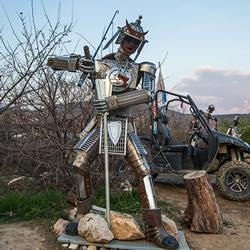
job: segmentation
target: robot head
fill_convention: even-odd
[[[234,125],[238,125],[239,123],[239,121],[240,117],[236,115],[234,119],[233,120]]]
[[[142,49],[146,42],[148,42],[149,41],[145,40],[145,35],[149,32],[144,32],[141,23],[142,16],[138,16],[140,17],[135,21],[137,22],[128,23],[127,19],[126,21],[126,25],[122,28],[118,28],[118,30],[105,46],[104,49],[108,48],[108,47],[114,40],[117,37],[115,44],[120,44],[122,49],[126,54],[130,55],[134,54],[137,49],[137,54],[134,60],[138,57]]]
[[[210,105],[209,105],[208,109],[209,113],[211,113],[215,110],[215,106],[212,104]]]
[[[123,40],[121,44],[121,49],[122,47],[123,51],[130,55],[134,53],[137,49],[141,42],[140,40],[139,42],[139,40],[128,35],[125,35]]]

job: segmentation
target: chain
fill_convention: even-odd
[[[118,73],[122,75],[126,75],[127,70],[128,71],[129,62],[128,58],[125,62],[125,66],[123,69],[122,67],[120,63],[120,62],[119,58],[116,58],[116,61],[118,69]]]

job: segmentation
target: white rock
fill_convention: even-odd
[[[113,233],[109,230],[107,223],[100,215],[98,215],[91,213],[87,213],[84,217],[80,219],[78,226],[78,234],[86,238],[87,241],[92,242],[100,242],[105,243],[110,241],[115,238],[114,237]]]
[[[67,220],[65,220],[61,218],[54,224],[53,228],[55,233],[59,236],[64,232],[66,227],[69,223],[69,221]]]
[[[110,218],[111,230],[113,233],[115,238],[119,240],[134,240],[138,239],[145,238],[144,232],[140,226],[131,215],[128,214],[111,211],[110,212]]]
[[[168,234],[173,236],[178,242],[179,240],[179,236],[176,224],[175,222],[164,215],[162,215],[162,220],[163,226]]]

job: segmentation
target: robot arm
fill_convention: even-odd
[[[76,72],[76,70],[79,70],[85,73],[92,73],[94,69],[94,61],[90,59],[87,59],[78,55],[71,55],[67,56],[58,56],[51,58],[49,58],[47,62],[47,66],[51,67],[54,70],[67,70],[70,72]]]
[[[145,89],[141,89],[143,90],[138,90],[118,95],[116,95],[105,98],[105,100],[96,100],[95,103],[95,107],[98,113],[103,113],[108,111],[117,110],[117,109],[133,105],[135,105],[143,103],[147,103],[151,102],[152,98],[151,97],[151,93]]]
[[[135,105],[143,103],[147,103],[151,102],[151,96],[150,92],[145,89],[141,89],[143,90],[138,90],[114,96],[107,97],[106,99],[108,110],[117,110],[117,109],[133,105]]]

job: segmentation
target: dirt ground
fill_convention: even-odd
[[[184,232],[185,238],[187,242],[190,249],[199,250],[220,250],[224,249],[231,250],[250,250],[250,202],[238,202],[227,200],[218,192],[216,188],[215,183],[214,176],[210,180],[212,184],[216,197],[222,215],[223,221],[223,234],[212,234],[198,233],[190,231],[190,229],[185,229],[181,228],[179,223],[176,225],[179,226],[179,230]],[[179,208],[184,212],[187,205],[187,192],[185,186],[183,182],[175,183],[170,180],[168,184],[158,183],[156,185],[156,190],[157,198],[165,200]]]
[[[224,229],[222,234],[212,234],[196,233],[189,230],[191,229],[183,229],[177,222],[178,229],[184,232],[185,238],[190,249],[199,250],[219,250],[223,249],[232,250],[250,250],[250,202],[236,202],[227,200],[217,191],[212,179],[211,180],[214,190],[223,219]],[[20,250],[33,249],[48,250],[63,249],[60,243],[57,243],[56,236],[52,230],[48,225],[38,224],[34,222],[18,222],[20,223],[2,224],[0,226],[0,250],[7,250],[16,249]],[[187,205],[187,194],[184,183],[181,179],[173,181],[168,179],[166,184],[166,179],[160,177],[158,181],[155,185],[156,193],[158,200],[163,200],[174,205],[176,207],[183,213]],[[54,221],[50,223],[53,225]]]

